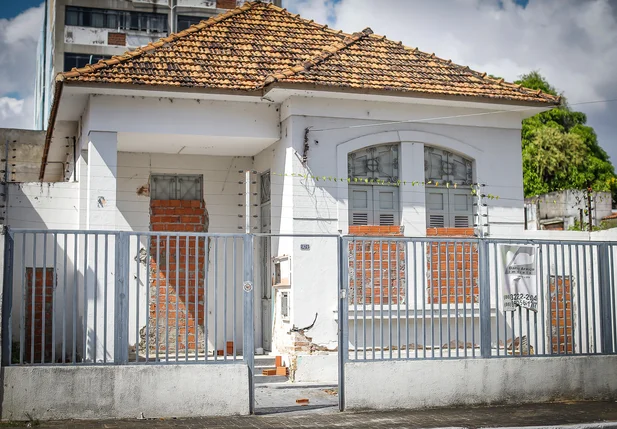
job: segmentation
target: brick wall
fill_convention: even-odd
[[[205,305],[204,286],[206,243],[206,238],[188,237],[161,236],[158,242],[158,250],[156,237],[152,237],[150,245],[151,253],[150,268],[151,272],[150,293],[150,336],[148,344],[151,353],[156,351],[156,334],[158,325],[159,352],[165,352],[165,338],[169,340],[169,353],[203,351],[205,347],[204,322],[204,311]],[[208,216],[204,201],[194,200],[151,200],[151,231],[190,232],[207,232]],[[145,347],[145,331],[143,328],[140,347],[142,354]],[[176,351],[176,338],[179,346]],[[159,272],[157,282],[157,267]]]
[[[477,303],[479,298],[478,279],[478,250],[475,244],[461,242],[434,242],[427,245],[427,270],[429,274],[428,295],[428,303],[439,304],[452,304]],[[475,237],[473,228],[427,228],[427,237]]]
[[[232,9],[236,7],[236,0],[217,0],[216,4],[217,8],[222,9]]]
[[[349,251],[350,283],[350,292],[349,303],[378,305],[397,304],[404,299],[405,262],[405,244],[400,242],[387,241],[380,241],[377,237],[375,241],[358,241],[354,244],[350,243]],[[398,226],[350,226],[349,235],[383,237],[403,237],[402,228]]]
[[[115,33],[109,32],[108,35],[108,45],[126,46],[126,34],[124,33]]]
[[[34,363],[51,362],[52,338],[53,295],[56,283],[54,268],[38,268],[26,267],[26,305],[25,342],[24,358],[26,362]],[[33,283],[33,272],[34,274],[34,300],[32,287]],[[32,355],[32,345],[34,345],[34,355]],[[43,332],[45,336],[43,347]]]
[[[550,277],[550,313],[552,332],[552,352],[561,354],[568,353],[573,353],[574,347],[573,324],[572,326],[573,314],[571,287],[571,282],[569,277],[557,277],[557,282],[554,276]]]

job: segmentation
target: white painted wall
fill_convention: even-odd
[[[248,367],[243,364],[229,364],[221,365],[209,364],[205,365],[150,365],[63,367],[8,367],[4,369],[3,386],[2,419],[22,421],[28,416],[38,420],[94,419],[120,419],[187,417],[245,415],[249,413]]]
[[[354,362],[345,364],[345,387],[346,409],[408,409],[447,406],[465,406],[487,404],[514,404],[563,400],[614,400],[617,389],[617,358],[613,356],[576,357],[450,360],[439,361],[437,372],[434,361],[404,361]]]

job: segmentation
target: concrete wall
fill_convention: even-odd
[[[563,220],[565,230],[567,230],[580,220],[580,209],[587,211],[587,201],[586,192],[581,190],[567,190],[565,191],[554,192],[526,199],[526,205],[536,208],[528,211],[528,220],[530,224],[535,224],[535,229],[545,229],[542,225],[543,221],[554,219]],[[609,216],[612,212],[612,197],[610,192],[594,192],[592,195],[592,207],[593,225],[599,225],[604,217]],[[588,223],[588,214],[584,213],[584,223]]]
[[[3,386],[2,419],[11,420],[28,420],[28,416],[34,419],[48,420],[61,419],[101,419],[134,418],[193,417],[216,415],[244,415],[249,413],[248,367],[243,364],[219,365],[172,365],[77,367],[3,367]]]
[[[345,392],[347,409],[369,409],[424,408],[444,406],[544,402],[559,400],[613,400],[617,398],[617,356],[584,356],[580,357],[454,360],[428,361],[398,361],[354,362],[345,364]]]

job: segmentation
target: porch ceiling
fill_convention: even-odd
[[[157,153],[191,155],[236,156],[254,156],[273,143],[272,139],[260,138],[222,137],[213,136],[145,133],[134,133],[120,132],[118,136],[118,150],[124,152]]]

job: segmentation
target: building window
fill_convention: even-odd
[[[471,192],[471,187],[473,180],[473,162],[457,154],[437,148],[425,146],[425,170],[427,226],[431,228],[469,228],[473,226],[473,204]]]
[[[185,175],[159,174],[151,176],[150,191],[151,200],[203,200],[203,175]]]
[[[356,151],[348,155],[348,176],[350,180],[349,191],[349,219],[350,225],[371,225],[394,226],[399,224],[399,187],[390,185],[387,183],[396,183],[399,179],[399,146],[395,144],[375,146]]]
[[[166,14],[142,12],[113,10],[67,6],[65,16],[65,25],[88,27],[103,28],[122,30],[131,30],[147,32],[166,33],[168,29],[167,21],[168,19]]]
[[[110,57],[112,56],[104,55],[76,54],[77,53],[64,53],[64,72],[69,71],[75,68],[81,68],[88,64],[93,64],[98,62],[99,60],[112,58]]]
[[[179,15],[177,19],[177,30],[180,31],[184,30],[188,28],[193,25],[200,23],[202,20],[206,20],[209,18],[205,17],[191,16],[183,15]]]

